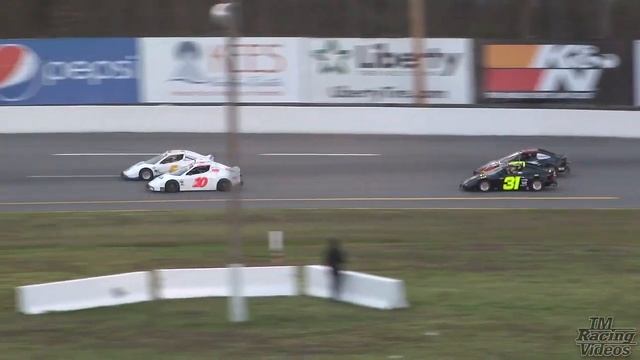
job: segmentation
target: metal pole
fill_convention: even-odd
[[[231,200],[227,202],[231,235],[230,239],[232,251],[231,255],[232,263],[230,267],[231,295],[229,305],[229,316],[231,322],[243,322],[248,320],[248,311],[246,299],[243,293],[242,265],[243,261],[241,229],[241,221],[242,211],[241,194],[239,187],[232,187],[231,194]],[[233,0],[229,2],[231,15],[226,47],[228,87],[227,125],[228,133],[227,143],[230,166],[239,166],[239,147],[237,131],[239,126],[238,101],[238,85],[236,67],[236,56],[238,33],[238,23],[239,1]]]
[[[225,66],[227,82],[227,97],[226,114],[227,136],[227,153],[230,166],[239,166],[239,153],[238,130],[239,116],[237,107],[238,99],[238,78],[236,68],[236,58],[237,40],[239,35],[238,24],[238,14],[240,4],[238,0],[231,0],[223,4],[216,5],[211,9],[212,16],[225,24],[227,29],[227,35],[225,43]],[[241,193],[239,187],[231,186],[231,197],[226,203],[228,219],[230,248],[229,255],[231,262],[228,268],[231,294],[228,304],[229,321],[234,322],[243,322],[248,320],[248,310],[246,298],[243,294],[242,264],[243,260],[242,248],[241,225],[242,208]],[[215,10],[216,6],[220,6],[217,15]]]
[[[416,57],[417,63],[414,69],[413,83],[414,93],[414,100],[416,104],[424,104],[428,102],[427,95],[426,76],[423,55],[425,52],[423,43],[426,38],[425,15],[426,17],[424,0],[409,0],[408,12],[408,16],[410,24],[410,30],[412,45],[412,51]]]

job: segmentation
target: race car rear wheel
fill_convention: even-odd
[[[490,181],[484,180],[479,183],[479,190],[483,192],[487,192],[489,191],[491,187],[489,182]]]
[[[168,181],[165,185],[165,191],[169,193],[175,193],[180,191],[180,187],[178,183],[174,180],[170,180],[172,181]]]
[[[231,190],[232,186],[231,182],[227,179],[221,179],[217,184],[217,189],[218,191],[227,192]]]
[[[139,178],[142,180],[148,181],[153,179],[153,171],[147,168],[144,168],[140,170],[139,174]]]
[[[536,191],[541,191],[543,188],[543,184],[541,180],[535,179],[537,180],[533,180],[533,181],[531,184],[531,188],[532,190],[538,192]]]

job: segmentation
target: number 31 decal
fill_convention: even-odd
[[[201,178],[196,178],[193,187],[196,188],[202,188],[206,186],[208,182],[208,178],[204,177],[199,177]]]
[[[520,185],[521,176],[508,176],[504,178],[503,189],[504,190],[518,190]]]

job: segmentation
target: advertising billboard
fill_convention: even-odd
[[[220,103],[226,101],[225,48],[224,38],[144,38],[139,41],[143,68],[142,95],[145,102],[158,103]],[[298,59],[298,38],[240,38],[235,48],[238,83],[239,102],[298,102],[300,94],[299,82],[300,74]]]
[[[306,60],[309,64],[307,78],[310,95],[310,102],[325,103],[413,103],[415,98],[414,89],[415,68],[419,57],[423,59],[425,74],[423,81],[426,90],[423,96],[427,104],[468,104],[474,102],[473,43],[470,39],[423,39],[423,54],[415,54],[412,50],[411,39],[388,39],[334,38],[332,39],[309,39],[307,45]]]
[[[94,39],[24,39],[0,40],[0,105],[45,105],[68,104],[118,104],[138,102],[137,79],[137,64],[136,41],[132,38],[98,38]]]
[[[478,48],[478,103],[553,103],[608,105],[632,105],[631,60],[629,46],[626,42],[616,41],[596,41],[590,43],[568,44],[481,43]]]

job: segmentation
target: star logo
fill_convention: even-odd
[[[335,40],[326,40],[322,48],[311,52],[311,56],[318,61],[318,73],[330,73],[334,72],[338,74],[344,74],[349,72],[349,67],[347,61],[351,56],[351,51],[347,50],[341,48],[339,41]]]

